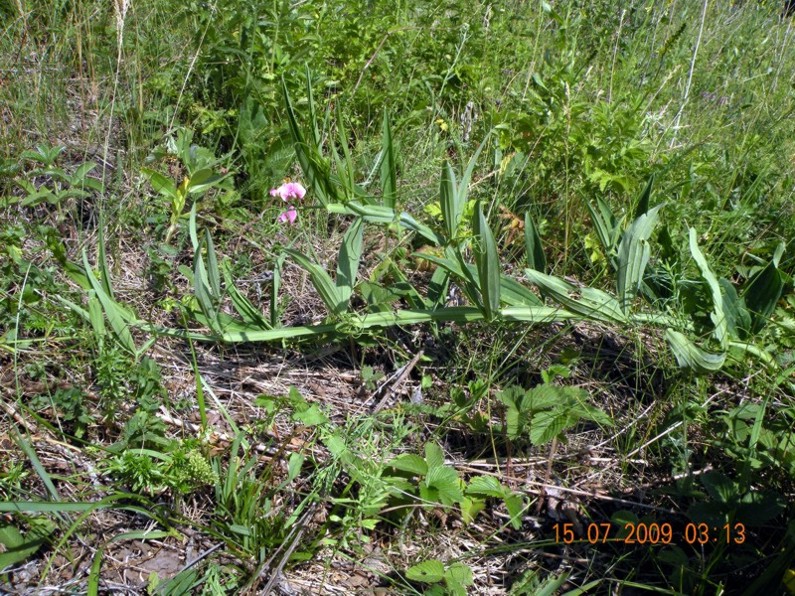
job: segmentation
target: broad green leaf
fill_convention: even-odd
[[[155,191],[165,196],[171,200],[176,201],[177,199],[177,187],[173,180],[170,179],[156,171],[146,168],[142,168],[141,171],[149,180]]]
[[[530,268],[538,271],[545,272],[546,266],[546,260],[540,236],[529,211],[525,213],[524,224],[525,246],[528,265]]]
[[[45,543],[45,536],[42,536],[33,531],[28,532],[27,538],[13,525],[0,524],[0,543],[4,548],[3,552],[0,552],[0,572],[6,568],[26,560],[40,549]]]
[[[738,488],[732,480],[717,470],[713,470],[701,475],[699,478],[713,502],[725,504],[735,504],[739,497]]]
[[[498,479],[492,476],[475,476],[470,481],[466,490],[466,494],[471,494],[499,498],[511,493],[500,483]]]
[[[749,336],[751,328],[751,315],[745,305],[744,299],[738,297],[736,290],[729,280],[721,277],[718,281],[721,289],[724,311],[727,323],[727,332],[730,337],[743,339]]]
[[[525,272],[530,282],[539,287],[542,293],[561,305],[569,311],[580,315],[587,319],[611,323],[627,323],[628,319],[615,297],[595,288],[575,286],[557,277],[549,275],[527,268]]]
[[[743,297],[745,304],[752,314],[752,332],[756,333],[763,328],[775,308],[784,291],[784,277],[777,267],[784,250],[784,242],[777,246],[773,258],[764,268],[751,278],[743,292]]]
[[[649,239],[659,218],[658,214],[664,204],[660,204],[637,218],[624,233],[619,246],[618,253],[617,287],[619,300],[622,310],[626,312],[632,300],[640,288],[645,270],[650,254]]]
[[[474,582],[472,571],[470,567],[462,563],[454,563],[449,566],[445,573],[445,578],[448,585],[453,584],[464,587],[472,585]]]
[[[272,326],[264,317],[260,311],[237,289],[232,278],[231,266],[228,259],[223,260],[221,266],[221,271],[224,279],[225,289],[236,311],[246,325],[259,329],[270,329]]]
[[[455,469],[446,466],[434,467],[429,466],[428,473],[425,478],[425,485],[436,490],[441,504],[449,506],[459,502],[463,497],[463,493],[459,476]]]
[[[381,146],[381,157],[380,176],[383,201],[384,206],[395,209],[397,183],[397,169],[395,152],[389,117],[385,110],[383,120]]]
[[[338,258],[336,286],[338,294],[343,303],[340,307],[343,313],[346,309],[354,288],[362,251],[363,227],[361,218],[357,218],[344,235]]]
[[[190,177],[187,188],[189,194],[195,194],[201,193],[217,185],[224,180],[225,176],[213,172],[212,170],[205,168],[196,172]]]
[[[430,442],[425,445],[426,461],[429,469],[440,467],[444,466],[444,452],[436,443]]]
[[[494,237],[478,202],[475,210],[473,226],[477,240],[473,251],[478,272],[479,288],[487,321],[492,319],[496,310],[500,308],[500,293],[501,289],[500,274],[500,266],[496,243]]]
[[[514,529],[519,530],[522,526],[522,516],[525,509],[523,500],[520,494],[511,494],[504,497],[506,508],[511,517],[511,524]]]
[[[714,354],[705,351],[699,348],[686,337],[677,331],[667,328],[665,336],[670,345],[679,366],[683,368],[689,368],[701,372],[713,372],[718,370],[723,366],[726,357],[726,353]]]
[[[209,230],[205,229],[205,242],[207,253],[207,273],[209,286],[215,299],[220,301],[221,295],[220,275],[217,258],[212,237]]]
[[[572,416],[567,409],[561,410],[556,408],[552,410],[545,410],[534,415],[530,424],[530,439],[534,446],[538,446],[543,445],[549,442],[554,438],[560,435],[563,431],[577,423],[577,418]]]
[[[428,463],[421,457],[414,454],[402,454],[390,461],[388,466],[420,476],[426,476],[428,469]]]
[[[443,581],[445,569],[441,561],[433,560],[424,561],[407,569],[406,576],[410,581],[415,581],[425,583],[437,583]]]
[[[703,254],[698,247],[695,228],[690,228],[689,233],[689,241],[691,254],[696,262],[699,269],[709,288],[713,304],[713,310],[710,315],[710,317],[714,325],[714,336],[725,350],[728,339],[728,326],[723,305],[723,296],[721,293],[720,286],[716,277],[710,268]]]

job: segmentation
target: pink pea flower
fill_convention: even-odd
[[[270,190],[270,195],[273,197],[278,196],[285,202],[291,199],[303,199],[306,193],[306,189],[299,183],[293,182],[286,182],[279,187]]]
[[[286,223],[293,224],[296,220],[298,215],[295,207],[291,205],[289,209],[281,214],[278,218],[278,223]]]

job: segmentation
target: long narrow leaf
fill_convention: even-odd
[[[726,357],[726,353],[715,354],[704,351],[698,347],[682,334],[672,329],[667,329],[665,336],[670,345],[679,366],[683,368],[689,368],[702,373],[718,371],[723,365]]]
[[[342,311],[335,314],[341,314],[346,309],[354,288],[362,251],[363,231],[363,222],[361,218],[357,218],[344,235],[338,258],[336,285],[338,294],[343,302],[339,307]]]
[[[301,253],[292,249],[285,249],[285,252],[291,256],[298,264],[308,272],[313,285],[331,314],[338,314],[345,310],[346,300],[329,275],[322,267],[312,261]]]
[[[720,342],[721,346],[725,349],[728,338],[728,326],[723,304],[723,298],[718,280],[710,268],[703,254],[698,247],[696,232],[694,228],[690,228],[689,233],[689,243],[691,253],[701,273],[709,288],[713,304],[713,309],[710,316],[714,326],[714,337]]]
[[[477,239],[474,251],[476,264],[478,271],[479,287],[487,320],[491,319],[494,311],[500,307],[500,266],[496,242],[483,212],[479,201],[475,211],[474,229]]]
[[[527,260],[530,268],[538,271],[545,272],[546,268],[546,260],[540,236],[529,211],[525,213],[524,224],[525,244]]]
[[[463,207],[458,202],[458,189],[455,174],[449,162],[445,160],[442,166],[442,171],[440,185],[440,207],[448,241],[452,241],[455,238],[460,218],[463,212]]]
[[[87,255],[83,250],[83,260],[86,276],[96,294],[99,299],[106,317],[116,337],[123,348],[133,355],[137,354],[135,343],[129,330],[128,323],[135,321],[135,317],[128,312],[119,304],[108,296],[101,284],[96,278],[91,270]]]
[[[396,158],[389,117],[385,110],[383,120],[381,146],[381,158],[380,175],[383,205],[392,209],[395,209],[397,186],[397,173]]]
[[[623,235],[618,251],[618,264],[617,287],[621,307],[625,312],[640,288],[645,270],[650,254],[649,238],[659,218],[659,212],[663,205],[662,203],[636,219]]]
[[[627,323],[628,319],[615,297],[595,288],[585,287],[577,287],[557,277],[549,275],[527,268],[525,272],[530,282],[539,287],[543,294],[547,296],[571,312],[576,313],[588,319],[611,323]]]

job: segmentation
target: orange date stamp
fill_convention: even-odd
[[[671,523],[641,522],[631,522],[623,524],[623,527],[610,522],[589,523],[582,528],[582,535],[578,535],[574,523],[558,523],[554,525],[556,543],[568,544],[581,543],[595,544],[616,543],[633,546],[680,544],[697,545],[719,544],[730,545],[742,545],[746,540],[746,529],[744,524],[740,522],[715,526],[705,523],[689,522],[680,529],[675,529]]]

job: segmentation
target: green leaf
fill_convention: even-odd
[[[479,495],[500,498],[505,496],[506,492],[510,495],[510,491],[500,483],[498,479],[492,476],[475,476],[470,481],[466,489],[467,494]]]
[[[385,110],[383,120],[381,146],[381,157],[380,176],[383,201],[384,206],[394,209],[396,201],[397,181],[397,170],[395,153],[390,123],[388,114]]]
[[[751,332],[756,333],[762,329],[773,312],[784,291],[784,277],[777,267],[784,250],[783,242],[778,245],[770,262],[760,271],[749,280],[743,292],[743,298],[748,309],[752,314],[752,323]]]
[[[546,268],[546,260],[540,236],[529,211],[525,213],[524,224],[525,246],[528,265],[531,269],[544,272]]]
[[[739,499],[738,488],[732,480],[719,471],[713,470],[701,475],[700,480],[713,502],[725,504],[733,504]]]
[[[0,572],[8,567],[24,561],[37,552],[46,543],[45,536],[40,535],[33,531],[28,532],[27,538],[14,526],[6,524],[0,524],[0,545],[4,546],[4,552],[0,552]]]
[[[448,587],[458,586],[463,587],[472,585],[474,582],[472,571],[470,567],[462,563],[454,563],[449,566],[445,572],[445,579]]]
[[[636,220],[649,211],[649,208],[651,193],[654,181],[654,173],[649,178],[647,183],[638,201],[635,212],[634,217]]]
[[[323,268],[309,260],[308,258],[299,252],[292,249],[284,249],[296,262],[310,274],[310,278],[316,290],[331,314],[337,315],[345,311],[347,303],[346,297]]]
[[[615,216],[605,201],[597,196],[597,205],[595,208],[587,199],[585,202],[600,241],[607,256],[611,257],[615,254],[618,244],[618,240],[620,233],[620,226]]]
[[[448,506],[459,502],[463,497],[463,491],[461,485],[461,481],[456,470],[448,466],[430,467],[425,479],[425,485],[436,490],[438,494],[439,502]]]
[[[96,278],[91,269],[86,252],[83,250],[83,262],[86,276],[91,286],[99,300],[116,338],[118,339],[120,346],[133,356],[137,354],[135,343],[128,327],[128,321],[134,321],[135,318],[110,297],[106,293],[102,285]]]
[[[477,241],[473,250],[478,273],[479,287],[485,314],[487,320],[491,320],[500,306],[500,293],[501,289],[500,274],[500,266],[496,243],[494,237],[482,211],[479,201],[475,210],[473,226]]]
[[[713,308],[710,317],[714,325],[714,336],[725,350],[728,339],[728,326],[723,304],[723,298],[717,278],[711,270],[703,254],[698,247],[695,228],[690,228],[689,233],[689,237],[690,251],[699,269],[709,288],[713,304]]]
[[[445,571],[444,566],[440,560],[431,559],[420,563],[409,568],[406,572],[406,577],[411,581],[415,581],[425,583],[437,583],[443,581]]]
[[[339,299],[344,303],[339,306],[339,311],[335,314],[342,314],[347,308],[355,283],[362,251],[363,227],[361,218],[357,218],[344,235],[338,258],[336,286]]]
[[[445,160],[442,166],[442,172],[440,186],[440,206],[442,213],[443,220],[448,241],[452,241],[456,236],[458,226],[463,210],[463,205],[459,204],[458,197],[459,197],[455,174],[449,162]]]
[[[175,183],[170,179],[156,171],[146,168],[142,168],[141,171],[149,180],[155,191],[168,198],[173,201],[177,201],[177,189]]]
[[[572,416],[568,410],[553,409],[540,412],[533,416],[530,426],[530,439],[534,446],[539,446],[548,443],[554,438],[559,436],[563,431],[577,423],[577,418]]]
[[[421,457],[414,454],[403,454],[390,461],[388,465],[399,470],[405,471],[418,476],[426,476],[428,469],[428,463]]]
[[[658,213],[664,204],[660,204],[649,211],[639,216],[630,226],[624,234],[621,240],[618,251],[618,266],[617,287],[619,300],[622,310],[626,312],[632,300],[639,290],[650,254],[650,247],[648,241],[659,218]]]
[[[545,274],[532,269],[524,269],[530,283],[536,285],[546,295],[569,311],[581,315],[585,318],[610,323],[619,323],[626,324],[628,319],[615,297],[595,288],[575,286],[557,277]]]
[[[667,329],[665,335],[666,339],[669,343],[679,366],[683,368],[689,368],[702,373],[718,371],[723,365],[726,357],[726,353],[713,354],[700,349],[681,333],[672,329]]]
[[[520,494],[512,494],[504,497],[506,508],[511,517],[510,523],[514,529],[519,530],[522,526],[522,516],[525,510],[524,502]]]
[[[425,460],[427,463],[428,469],[437,468],[444,466],[444,453],[440,446],[432,442],[430,442],[425,445]]]
[[[215,173],[211,169],[205,168],[196,172],[191,176],[187,187],[188,193],[193,194],[201,193],[219,184],[226,177]]]

